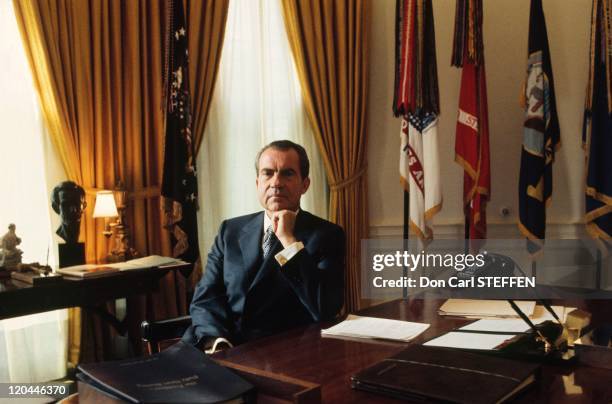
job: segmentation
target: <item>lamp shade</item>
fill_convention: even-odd
[[[93,217],[96,218],[117,217],[118,213],[115,201],[113,192],[108,190],[98,191],[96,195],[95,206],[94,205]]]

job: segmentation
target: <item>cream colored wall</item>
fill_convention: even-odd
[[[489,108],[492,182],[492,197],[487,211],[490,236],[506,237],[519,236],[516,226],[518,211],[517,189],[522,135],[523,112],[518,101],[526,64],[530,0],[484,0],[484,39]],[[554,165],[554,183],[553,200],[548,213],[548,236],[553,237],[571,236],[582,231],[583,203],[584,156],[581,147],[581,130],[588,62],[591,0],[543,0],[548,33],[561,131],[562,145]],[[401,235],[403,198],[398,176],[399,119],[393,117],[391,110],[394,80],[394,52],[395,0],[372,0],[370,27],[370,74],[368,116],[369,202],[371,235]],[[462,184],[462,171],[454,161],[455,124],[460,86],[460,71],[450,66],[455,7],[455,0],[433,0],[441,109],[439,130],[441,167],[444,201],[442,211],[434,218],[435,230],[439,235],[462,234],[463,216],[461,204]],[[510,215],[504,218],[500,213],[502,207],[510,208]]]

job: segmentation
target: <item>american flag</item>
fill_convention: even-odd
[[[433,238],[432,218],[442,208],[442,194],[439,165],[437,131],[438,117],[440,112],[439,103],[433,12],[431,0],[398,0],[397,5],[396,42],[396,78],[393,108],[394,114],[402,117],[400,135],[400,180],[409,202],[409,225],[413,232],[424,242]]]
[[[183,4],[181,0],[171,2],[170,23],[168,29],[168,45],[166,67],[166,120],[163,177],[161,193],[166,227],[171,231],[173,243],[173,256],[195,264],[199,257],[197,222],[198,199],[195,157],[195,146],[193,142],[188,74],[188,41]]]

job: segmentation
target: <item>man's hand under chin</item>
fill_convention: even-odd
[[[294,235],[295,221],[296,221],[297,213],[289,210],[281,210],[276,212],[272,212],[272,218],[274,232],[276,236],[282,244],[285,249],[292,244],[297,241]]]

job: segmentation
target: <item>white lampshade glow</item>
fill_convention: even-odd
[[[103,190],[105,191],[98,191],[96,195],[96,199],[93,214],[93,218],[98,218],[117,217],[118,213],[115,201],[113,191]]]

